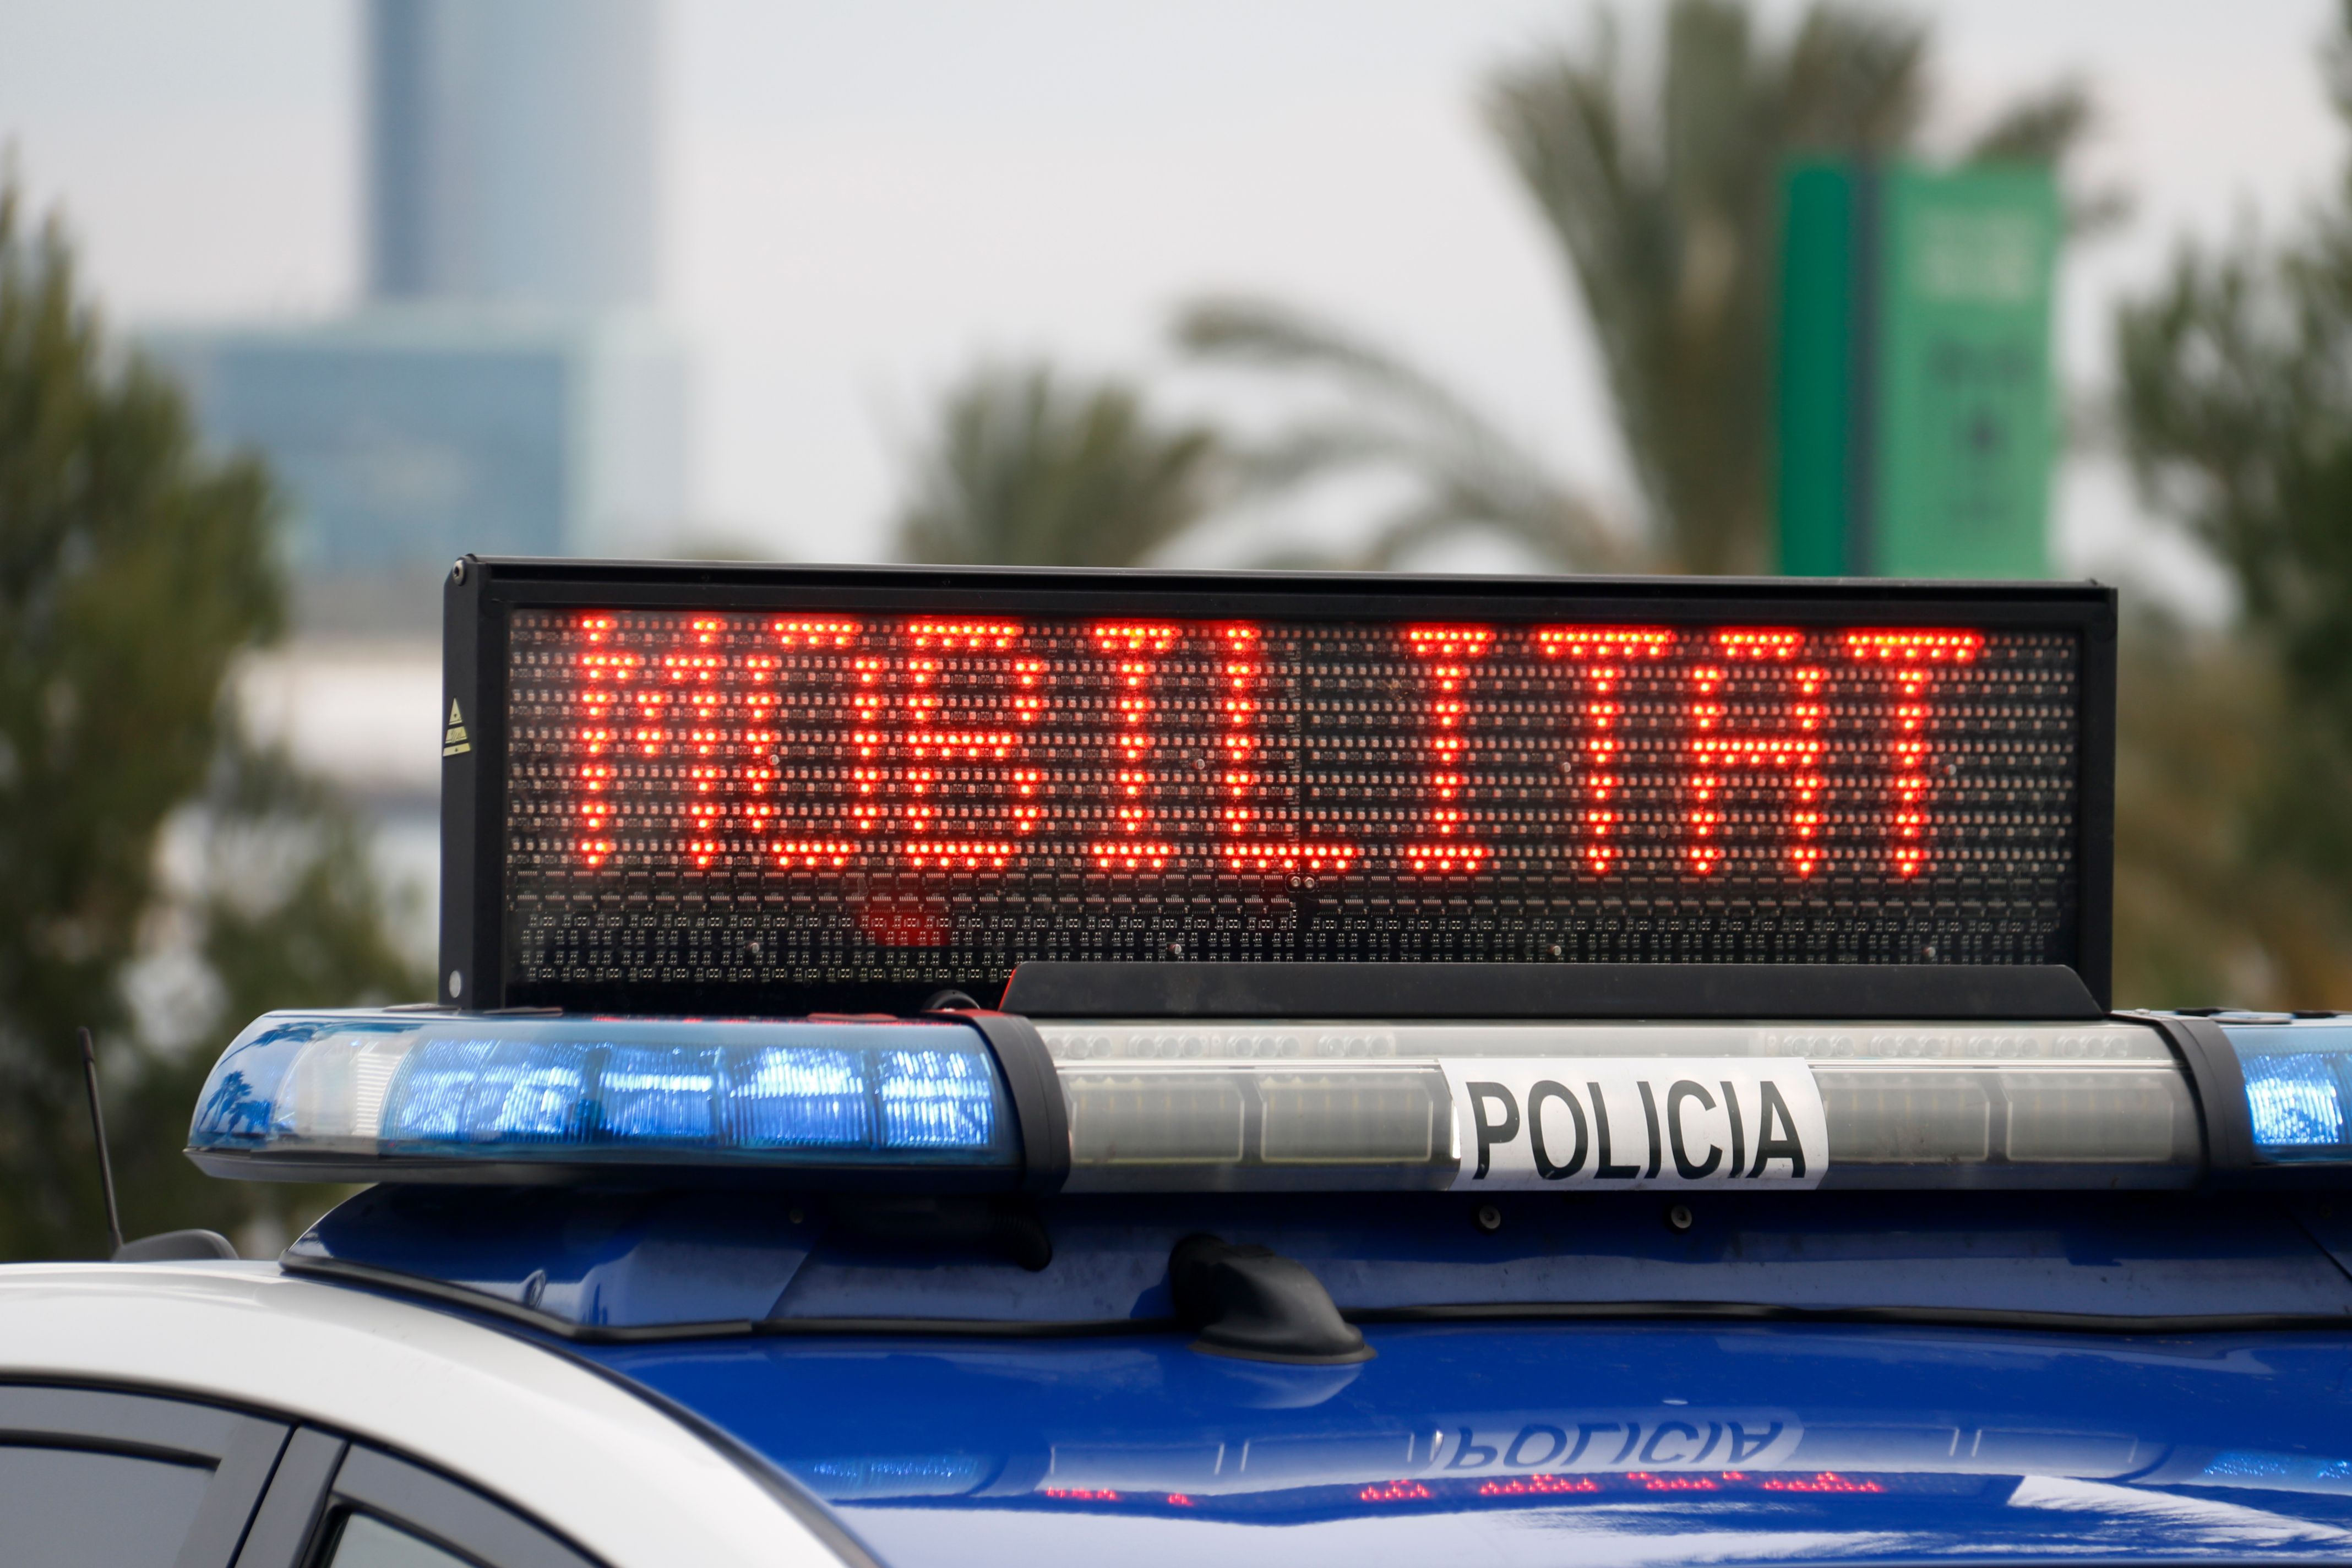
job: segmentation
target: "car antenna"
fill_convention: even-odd
[[[110,1256],[121,1251],[125,1244],[121,1221],[115,1184],[111,1168],[92,1038],[90,1030],[85,1025],[77,1029],[84,1070],[86,1088],[102,1186],[110,1247]]]

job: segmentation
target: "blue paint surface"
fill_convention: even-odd
[[[1539,1565],[1706,1562],[2320,1561],[2352,1558],[2352,1333],[2281,1333],[2154,1337],[1822,1326],[1729,1328],[1626,1324],[1374,1327],[1375,1361],[1336,1369],[1275,1366],[1201,1355],[1175,1333],[1024,1342],[772,1337],[589,1347],[583,1352],[723,1426],[820,1496],[891,1568],[1031,1568],[1055,1563],[1225,1568],[1309,1563]]]
[[[1473,1224],[1474,1205],[1445,1195],[1063,1198],[1036,1211],[1055,1246],[1047,1267],[1024,1269],[1000,1245],[1004,1205],[734,1193],[376,1188],[334,1212],[293,1250],[464,1287],[581,1325],[645,1329],[731,1320],[754,1333],[570,1347],[726,1428],[830,1504],[890,1568],[1038,1568],[1042,1563],[1181,1568],[1652,1563],[2352,1560],[2352,1237],[2333,1202],[2247,1194],[1811,1194],[1695,1199],[1690,1228],[1673,1229],[1659,1201],[1503,1197],[1499,1230]],[[1305,1263],[1351,1311],[1457,1303],[1720,1302],[2120,1316],[2268,1313],[2344,1320],[2342,1330],[2179,1334],[1643,1321],[1369,1326],[1371,1363],[1307,1369],[1207,1357],[1165,1329],[1168,1249],[1201,1230],[1269,1246]],[[806,1322],[940,1317],[1001,1324],[1093,1323],[1091,1337],[864,1337],[807,1329]]]
[[[475,1292],[572,1323],[601,1326],[685,1323],[762,1317],[806,1258],[816,1230],[792,1222],[789,1206],[758,1194],[702,1192],[603,1193],[532,1187],[379,1186],[365,1190],[328,1214],[289,1249],[289,1258],[346,1261]]]
[[[1167,1314],[1166,1259],[1177,1240],[1201,1230],[1271,1247],[1314,1269],[1344,1310],[1461,1303],[1712,1301],[1813,1309],[1871,1307],[2165,1317],[2252,1313],[2340,1316],[2352,1327],[2352,1279],[2314,1237],[2333,1235],[2271,1195],[1884,1193],[1714,1195],[1692,1201],[1693,1226],[1670,1229],[1663,1199],[1513,1194],[1493,1200],[1503,1224],[1490,1235],[1470,1222],[1475,1204],[1446,1194],[1060,1198],[1036,1211],[1054,1247],[1050,1266],[1030,1270],[991,1240],[1005,1209],[984,1199],[942,1208],[916,1199],[851,1201],[757,1192],[627,1193],[540,1189],[380,1186],[333,1211],[291,1249],[293,1259],[336,1259],[464,1287],[583,1325],[629,1328],[770,1318],[960,1318],[1042,1322],[1161,1318]]]

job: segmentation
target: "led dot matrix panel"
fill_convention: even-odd
[[[2073,965],[2104,991],[2113,601],[2106,590],[1642,581],[1438,581],[861,570],[748,571],[485,562],[451,586],[452,786],[446,965],[477,1005],[733,1007],[911,1006],[945,986],[990,1001],[1024,960],[1806,963]]]

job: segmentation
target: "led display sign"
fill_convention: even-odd
[[[2105,590],[1675,582],[1495,581],[622,567],[475,561],[451,583],[446,999],[487,1005],[913,1005],[943,986],[991,1002],[1022,962],[1644,963],[2072,966],[2104,989],[2113,600]]]

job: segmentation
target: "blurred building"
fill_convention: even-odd
[[[680,345],[657,316],[660,0],[367,0],[363,21],[362,291],[353,310],[331,319],[183,327],[146,332],[143,345],[184,378],[210,443],[260,451],[285,489],[299,641],[253,662],[240,676],[239,704],[255,732],[342,785],[371,824],[379,867],[415,896],[395,911],[400,932],[423,963],[433,955],[442,687],[437,642],[442,577],[459,552],[656,555],[672,544],[685,509],[687,369]]]
[[[684,365],[674,342],[644,316],[450,302],[374,307],[323,323],[151,332],[146,346],[184,378],[210,439],[263,451],[291,501],[289,552],[299,578],[308,582],[390,575],[412,581],[421,562],[434,577],[459,552],[628,555],[660,552],[682,507]]]
[[[365,19],[364,300],[349,316],[320,321],[155,331],[146,343],[186,380],[208,439],[262,452],[289,493],[289,551],[308,628],[379,633],[430,627],[438,618],[437,575],[457,553],[660,554],[685,512],[687,376],[682,348],[656,317],[658,0],[369,0]]]
[[[647,307],[656,293],[656,17],[652,0],[371,0],[367,16],[367,261],[369,295],[379,300],[509,300],[593,310]]]

